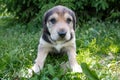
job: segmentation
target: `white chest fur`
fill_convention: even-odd
[[[60,44],[58,44],[53,47],[56,49],[59,53],[60,51],[63,46]]]
[[[55,43],[53,47],[59,52],[60,52],[61,48],[62,48],[66,45],[62,44],[64,43],[58,42],[56,44]]]

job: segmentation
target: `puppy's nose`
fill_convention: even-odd
[[[64,38],[67,32],[65,31],[59,31],[58,34],[61,38]]]

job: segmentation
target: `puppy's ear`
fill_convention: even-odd
[[[51,11],[47,11],[47,13],[46,11],[43,17],[43,23],[42,21],[43,29],[43,33],[42,37],[46,42],[51,43],[51,42],[48,37],[50,36],[50,33],[47,26],[47,22],[50,15],[52,15],[52,12]]]
[[[76,25],[76,18],[75,14],[71,9],[70,13],[73,19],[73,28],[75,31]]]
[[[53,12],[51,10],[47,10],[49,11],[46,11],[43,17],[43,22],[42,23],[43,29],[43,33],[48,33],[46,34],[50,35],[50,33],[47,27],[47,23],[48,19],[50,16],[50,14],[51,16]]]
[[[74,11],[73,11],[70,9],[66,7],[66,11],[72,16],[73,20],[73,28],[75,31],[76,23],[76,17]]]

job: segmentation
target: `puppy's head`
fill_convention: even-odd
[[[45,14],[43,20],[43,26],[44,32],[42,33],[45,33],[49,35],[52,41],[67,41],[71,39],[74,35],[74,33],[76,22],[76,18],[74,12],[66,7],[62,6],[58,5],[60,6],[56,6],[51,9],[48,10]]]

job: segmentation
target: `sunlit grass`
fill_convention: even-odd
[[[60,64],[62,61],[67,60],[67,57],[66,56],[60,57],[58,56],[58,57],[50,56],[50,55],[47,58],[44,69],[41,71],[40,75],[33,75],[33,77],[30,78],[32,80],[37,80],[38,78],[39,80],[90,80],[90,78],[93,78],[94,79],[94,74],[97,74],[98,77],[100,80],[119,80],[120,79],[120,24],[117,22],[110,23],[110,22],[100,22],[92,20],[82,25],[81,25],[81,27],[77,27],[77,29],[76,29],[77,59],[80,65],[81,63],[86,63],[89,69],[86,68],[87,71],[83,72],[82,74],[72,73],[69,70],[67,72],[65,72],[61,69]],[[9,26],[9,25],[7,27],[0,27],[0,59],[2,60],[0,61],[0,77],[1,79],[6,79],[6,80],[23,79],[23,80],[26,80],[27,79],[25,74],[27,73],[28,68],[30,68],[32,65],[37,54],[38,41],[39,41],[40,34],[40,29],[37,29],[35,27],[29,27],[29,29],[27,29],[25,25],[18,24],[13,26]],[[93,75],[86,75],[86,72],[88,71],[89,72],[89,69],[90,69],[91,72],[90,73],[93,73]]]
[[[119,52],[119,46],[117,45],[111,44],[109,47],[109,48],[112,53],[116,53]]]

